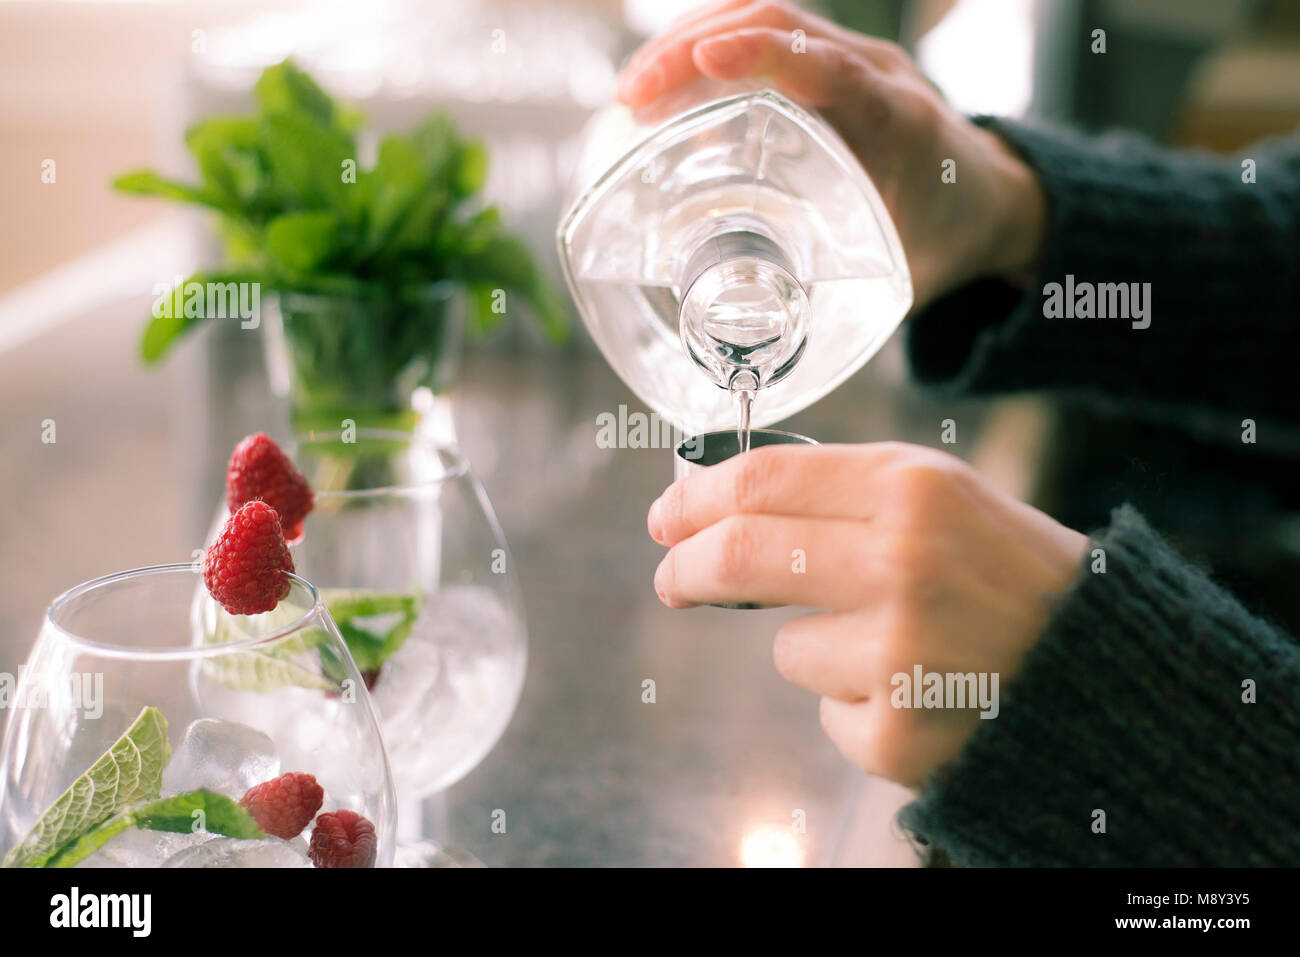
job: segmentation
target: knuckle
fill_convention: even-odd
[[[942,471],[929,462],[909,464],[900,468],[895,477],[898,504],[905,513],[912,515],[926,515],[942,500],[946,492],[946,478]]]
[[[778,0],[766,0],[758,3],[754,10],[754,17],[768,25],[782,27],[790,27],[795,24],[797,18],[795,12],[785,3]]]
[[[901,76],[915,73],[916,69],[912,57],[905,49],[895,42],[881,40],[877,49],[883,69],[892,76]]]
[[[675,482],[663,492],[662,508],[665,519],[665,527],[670,533],[682,528],[686,521],[686,498],[684,486],[685,482]]]
[[[877,38],[875,42],[874,47],[884,59],[893,64],[899,64],[910,62],[910,57],[902,47],[893,41]]]
[[[720,542],[716,573],[720,582],[729,585],[744,582],[749,576],[753,567],[754,536],[749,522],[740,516],[730,516],[719,523]]]
[[[916,662],[916,637],[919,632],[920,621],[916,606],[909,601],[895,597],[882,609],[880,629],[877,640],[881,673],[888,679],[900,672],[910,673],[912,667]]]
[[[741,459],[734,475],[732,491],[733,502],[737,511],[743,512],[761,511],[763,503],[777,470],[777,457],[771,454],[774,449],[759,449],[746,454]]]
[[[932,520],[943,515],[945,509],[959,498],[958,493],[968,477],[968,466],[951,455],[926,449],[926,454],[916,454],[908,456],[895,466],[892,478],[896,506],[903,516],[916,520]]]
[[[881,559],[885,565],[883,577],[889,582],[892,594],[912,596],[906,589],[930,579],[940,572],[940,562],[936,547],[926,533],[917,530],[907,523],[903,523],[899,531],[884,537],[880,546]]]

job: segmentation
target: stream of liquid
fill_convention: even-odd
[[[741,454],[749,451],[751,443],[751,430],[750,426],[752,407],[758,383],[757,377],[750,371],[740,371],[731,378],[729,388],[736,401],[738,422],[737,432],[738,450]]]

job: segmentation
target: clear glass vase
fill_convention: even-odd
[[[295,434],[351,427],[423,432],[441,444],[455,444],[450,398],[463,346],[465,319],[464,298],[455,282],[443,281],[367,295],[281,292],[267,319],[265,341],[272,392],[288,400],[290,427]]]

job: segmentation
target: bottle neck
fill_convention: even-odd
[[[685,291],[684,300],[688,297],[692,288],[705,274],[731,263],[742,264],[752,261],[766,262],[780,269],[792,278],[794,272],[784,251],[777,243],[762,234],[744,229],[732,229],[712,236],[700,243],[685,262],[678,285]],[[743,281],[737,276],[733,276],[732,282]]]
[[[682,291],[678,315],[680,335],[689,355],[724,388],[735,388],[737,376],[743,377],[746,390],[766,386],[787,374],[801,353],[809,310],[808,296],[783,248],[768,236],[743,227],[721,230],[699,243],[684,260],[677,284]]]

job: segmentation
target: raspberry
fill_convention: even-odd
[[[288,840],[297,836],[310,822],[322,805],[324,792],[312,774],[292,772],[254,786],[245,793],[240,802],[249,812],[261,829],[268,834]]]
[[[277,510],[287,541],[295,541],[302,536],[303,519],[314,507],[314,494],[305,477],[275,442],[263,433],[255,433],[242,440],[234,449],[227,468],[227,506],[232,513],[249,501],[260,499]]]
[[[377,854],[377,843],[374,825],[369,820],[349,810],[341,810],[324,814],[317,817],[310,841],[309,856],[317,868],[365,868],[374,867]]]
[[[294,572],[294,564],[283,535],[277,514],[272,507],[262,501],[252,501],[241,507],[227,522],[217,539],[207,550],[202,565],[203,580],[210,594],[232,615],[253,614],[272,610],[288,593],[290,584],[285,572]]]

